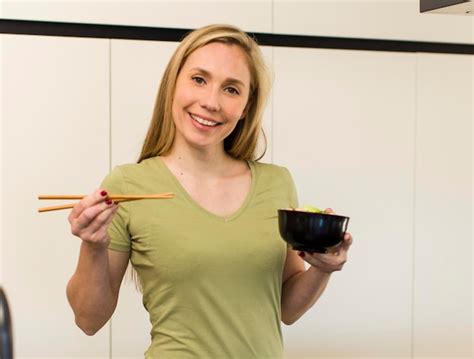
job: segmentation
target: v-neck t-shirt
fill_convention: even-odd
[[[192,199],[158,155],[136,164],[118,165],[105,179],[102,184],[109,194],[150,194],[172,192],[176,196],[172,199],[147,199],[120,203],[118,211],[108,229],[111,240],[109,249],[130,253],[130,261],[138,274],[143,292],[143,303],[150,316],[151,326],[151,344],[146,353],[145,358],[188,359],[194,358],[219,359],[283,358],[283,343],[280,323],[282,277],[287,247],[279,234],[277,208],[297,207],[296,189],[287,168],[247,160],[252,176],[250,191],[240,208],[230,216],[224,217],[209,212]]]

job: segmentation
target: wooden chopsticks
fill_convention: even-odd
[[[106,198],[115,202],[120,202],[137,200],[146,199],[169,199],[174,198],[174,193],[162,193],[160,194],[138,195],[110,195]],[[66,200],[81,199],[87,196],[85,195],[39,195],[38,198],[40,200]],[[52,206],[39,208],[37,212],[44,212],[60,210],[73,208],[77,203],[71,203],[69,204]]]

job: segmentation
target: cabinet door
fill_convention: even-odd
[[[349,230],[354,235],[354,243],[349,253],[349,259],[342,272],[334,274],[327,290],[313,308],[293,326],[284,328],[288,358],[317,357],[409,357],[411,348],[411,332],[413,244],[413,212],[415,96],[415,55],[356,51],[305,49],[274,49],[274,63],[276,77],[273,102],[273,144],[274,162],[288,167],[294,176],[301,204],[310,204],[323,208],[330,207],[336,212],[350,217]]]
[[[133,163],[137,161],[152,116],[155,98],[157,94],[162,75],[169,60],[178,43],[166,42],[112,40],[112,64],[111,68],[112,80],[112,94],[111,153],[112,167],[126,163]],[[150,334],[151,326],[149,322],[148,315],[142,303],[141,293],[137,290],[131,280],[129,268],[121,288],[119,302],[112,319],[112,337],[111,343],[112,357],[123,358],[142,358],[150,343]]]
[[[193,29],[210,24],[219,23],[227,23],[236,25],[248,31],[259,32],[272,32],[272,0],[246,0],[242,1],[230,0],[214,0],[210,1],[192,0],[115,1],[57,1],[37,0],[33,1],[21,0],[2,1],[0,10],[2,18],[31,20],[105,24]]]
[[[355,38],[416,41],[463,43],[472,44],[472,17],[420,13],[419,0],[397,1],[389,0],[385,1],[363,0],[348,1],[344,0],[300,0],[296,1],[276,0],[274,4],[274,25],[273,29],[274,33]]]
[[[75,270],[79,251],[80,240],[72,236],[67,219],[68,211],[37,213],[37,207],[57,204],[37,200],[38,194],[74,194],[89,193],[97,187],[109,168],[109,42],[105,40],[7,35],[2,35],[1,102],[1,204],[2,202],[0,252],[2,284],[8,296],[12,312],[16,357],[109,357],[109,331],[107,325],[94,337],[88,337],[77,328],[65,294],[66,283]]]
[[[472,273],[473,253],[472,215],[473,157],[472,145],[473,109],[473,56],[420,54],[418,58],[417,85],[418,89],[416,159],[416,208],[414,286],[414,358],[439,357],[454,357],[471,358],[473,339],[472,324],[473,284]]]

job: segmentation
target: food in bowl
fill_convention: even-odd
[[[302,209],[297,208],[294,210],[301,210],[306,212],[317,213],[324,213],[324,210],[322,210],[316,207],[309,205],[304,205]]]
[[[349,222],[349,217],[333,214],[328,214],[318,208],[309,206],[302,208],[294,208],[279,209],[278,214],[279,230],[282,237],[294,250],[312,252],[318,252],[322,253],[326,252],[327,248],[334,246],[342,242]]]

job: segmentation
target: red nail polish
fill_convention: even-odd
[[[301,251],[297,253],[299,254],[298,255],[303,258],[305,255],[305,253]]]
[[[107,196],[107,192],[104,190],[103,191],[102,190],[100,194],[102,194],[100,195],[104,197]]]
[[[105,202],[107,205],[110,205],[114,202],[112,200],[108,200]]]

